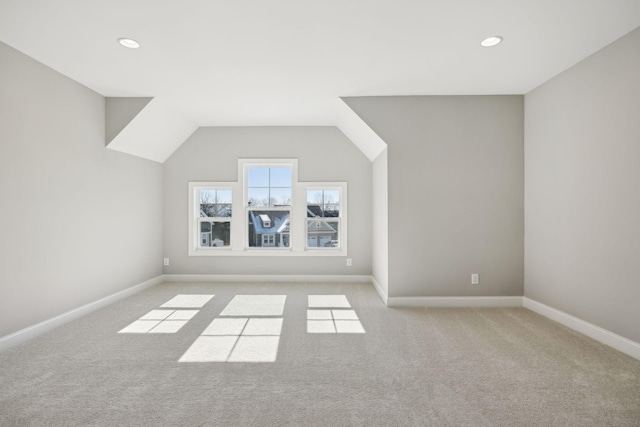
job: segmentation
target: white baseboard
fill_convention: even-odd
[[[388,297],[387,306],[392,307],[522,307],[522,297],[480,296],[482,297]]]
[[[113,294],[64,313],[0,338],[0,352],[20,344],[39,335],[46,333],[60,326],[127,297],[158,284],[163,283],[163,276],[161,275]]]
[[[387,304],[388,306],[388,293],[383,290],[381,285],[377,281],[374,276],[370,276],[370,281],[372,284],[374,288],[386,306]]]
[[[636,359],[640,360],[640,343],[633,341],[585,321],[564,312],[551,307],[526,297],[523,297],[523,306],[528,309],[533,311],[585,335],[628,355]]]
[[[307,283],[371,283],[371,276],[367,275],[220,275],[198,274],[164,274],[164,281],[171,282],[267,282],[279,282],[290,283],[294,282]]]

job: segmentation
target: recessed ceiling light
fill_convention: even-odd
[[[503,38],[499,36],[492,36],[485,39],[481,42],[481,46],[486,47],[492,47],[497,45],[502,42]]]
[[[119,38],[118,41],[122,46],[132,49],[136,49],[140,47],[140,43],[139,43],[135,40],[128,38]]]

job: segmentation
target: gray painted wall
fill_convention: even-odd
[[[525,251],[526,255],[525,296],[558,309],[640,343],[640,29],[637,29],[526,95],[525,175],[526,189]]]
[[[523,96],[416,96],[412,97],[378,97],[344,98],[345,102],[388,144],[389,272],[389,296],[517,296],[523,294],[524,231],[523,226],[523,116]],[[471,273],[480,273],[480,285],[470,285]]]
[[[371,206],[371,163],[336,127],[204,127],[197,130],[164,164],[164,242],[165,256],[170,258],[170,266],[164,268],[164,273],[185,274],[229,274],[252,275],[260,274],[291,275],[340,275],[344,274],[371,275]],[[232,256],[214,257],[188,257],[188,181],[237,181],[237,162],[238,158],[298,158],[298,181],[348,181],[348,256],[353,259],[353,267],[346,267],[345,257],[322,257]]]
[[[372,275],[380,287],[384,296],[388,297],[388,265],[389,261],[388,214],[388,162],[387,149],[385,148],[372,163],[373,204],[372,233]]]
[[[0,272],[0,337],[86,304],[161,274],[162,186],[162,170],[159,164],[105,149],[105,102],[103,97],[0,42]]]

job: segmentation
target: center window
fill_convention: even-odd
[[[291,248],[291,217],[292,195],[292,178],[293,174],[292,167],[285,165],[263,166],[256,166],[246,165],[246,172],[247,243],[248,248]]]
[[[247,167],[248,206],[270,207],[277,206],[291,206],[292,184],[292,172],[291,167]]]

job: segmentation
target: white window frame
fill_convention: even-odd
[[[343,218],[347,218],[347,182],[313,182],[311,183],[300,183],[304,188],[305,214],[305,249],[308,251],[334,251],[338,250],[347,253],[346,249],[347,241],[346,237],[347,229],[347,225]],[[339,217],[325,217],[314,219],[308,218],[306,214],[307,202],[307,192],[310,190],[337,190],[339,193]],[[336,247],[308,247],[308,220],[322,222],[338,222],[338,239],[339,245]]]
[[[237,183],[229,182],[189,182],[189,207],[188,211],[189,219],[189,248],[188,252],[189,256],[209,255],[214,253],[231,251],[237,239],[234,235],[237,234],[236,214],[237,206]],[[232,217],[200,217],[200,205],[199,190],[231,190],[232,194]],[[230,222],[231,233],[230,238],[230,245],[227,247],[200,247],[201,222]]]
[[[298,159],[279,159],[238,159],[238,182],[189,182],[189,244],[188,252],[189,256],[340,256],[346,257],[348,253],[347,248],[347,182],[298,182]],[[307,189],[340,189],[340,215],[336,218],[324,218],[329,221],[339,219],[339,247],[319,248],[307,248]],[[232,217],[219,219],[231,223],[230,247],[199,247],[200,232],[199,225],[199,201],[196,197],[196,192],[203,189],[232,189]],[[291,167],[292,176],[291,191],[291,206],[248,206],[248,167],[282,167]],[[289,247],[249,247],[248,217],[249,211],[290,210],[290,224]]]
[[[243,206],[245,214],[243,227],[245,235],[244,244],[244,249],[249,252],[256,253],[264,251],[275,252],[293,252],[291,236],[293,233],[292,225],[294,224],[294,206],[297,202],[295,195],[295,186],[297,182],[298,164],[298,159],[239,159],[238,163],[239,181],[242,185],[243,189]],[[248,172],[250,168],[276,168],[279,167],[286,167],[291,169],[291,206],[249,206],[248,185]],[[279,247],[275,246],[275,235],[274,238],[274,247],[249,247],[249,225],[248,221],[250,211],[289,211],[290,228],[289,247]]]

